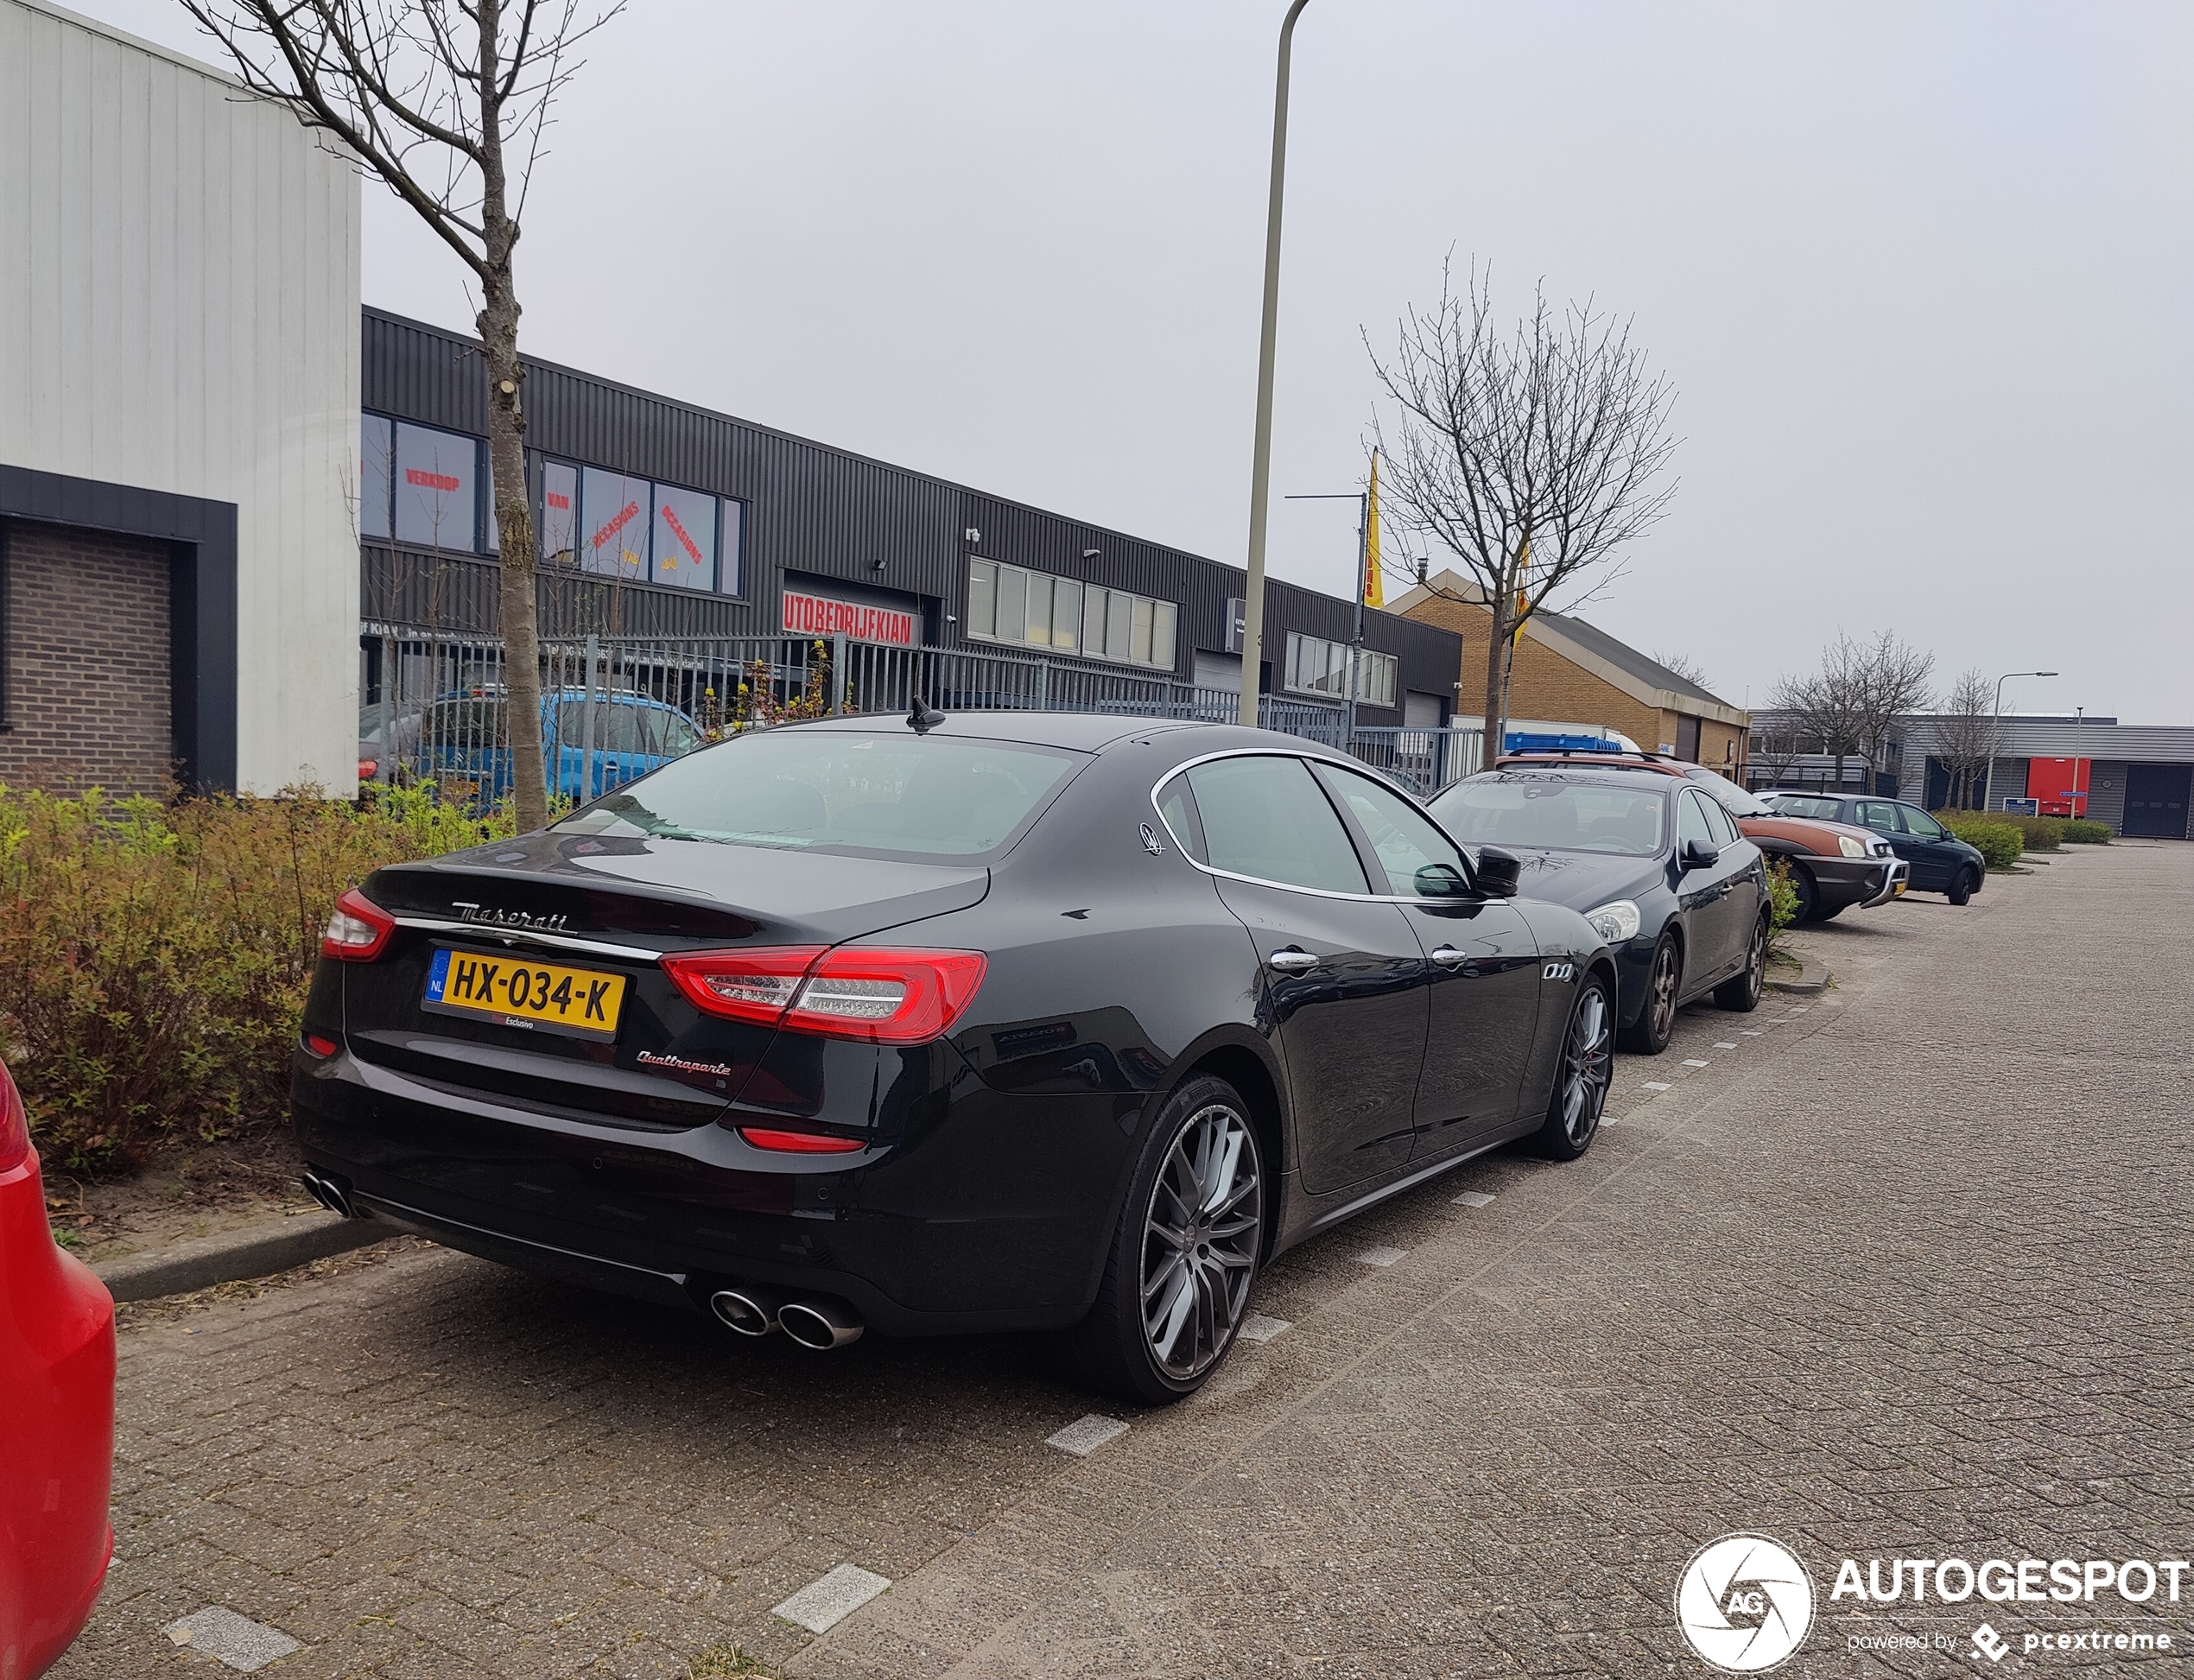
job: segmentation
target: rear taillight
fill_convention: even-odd
[[[943,1036],[965,1011],[981,985],[987,960],[980,953],[917,949],[773,948],[663,958],[663,967],[694,1005],[711,1014],[825,1036],[885,1044],[916,1044]]]
[[[321,952],[324,957],[347,961],[371,961],[380,956],[396,927],[395,919],[354,889],[343,894],[333,909],[323,935]]]
[[[4,1064],[0,1064],[0,1171],[10,1171],[20,1164],[29,1154],[30,1148],[26,1111],[18,1090]]]
[[[740,1137],[754,1147],[775,1151],[808,1153],[839,1153],[856,1151],[867,1147],[866,1140],[818,1133],[758,1127],[743,1126],[739,1129]]]

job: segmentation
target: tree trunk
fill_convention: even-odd
[[[486,377],[491,491],[498,521],[500,556],[500,621],[504,643],[505,696],[513,777],[512,799],[517,827],[523,834],[545,827],[548,821],[548,790],[544,764],[536,577],[537,551],[525,480],[523,374],[517,340],[521,308],[516,297],[512,255],[521,229],[510,219],[500,127],[503,69],[497,55],[499,0],[478,0],[474,15],[479,32],[482,300],[478,325]]]
[[[1491,770],[1501,752],[1506,730],[1506,645],[1509,625],[1509,609],[1506,595],[1495,594],[1489,603],[1490,630],[1484,702],[1484,733],[1481,769]]]
[[[504,651],[504,677],[513,777],[512,797],[517,827],[521,833],[545,827],[548,820],[536,580],[537,548],[526,487],[522,371],[516,337],[519,314],[506,257],[487,285],[479,323],[488,384],[488,417],[491,485],[500,547],[500,618]]]

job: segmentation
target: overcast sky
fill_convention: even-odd
[[[1446,252],[1492,263],[1499,305],[1521,308],[1535,283],[1621,314],[1681,391],[1674,508],[1583,616],[1641,649],[1688,653],[1735,704],[1815,661],[1825,638],[1888,628],[1936,654],[1939,673],[2053,667],[2063,678],[2009,685],[2007,707],[2193,723],[2194,7],[2176,3],[1485,4],[1445,0],[1313,0],[1297,32],[1276,420],[1275,493],[1354,489],[1373,399],[1361,332],[1385,344],[1404,305],[1434,295]],[[1243,559],[1273,42],[1282,4],[637,0],[593,45],[537,177],[519,259],[528,352],[1232,562]],[[370,303],[461,328],[471,324],[459,269],[391,199],[367,194],[364,292]],[[1274,573],[1345,595],[1354,555],[1347,504],[1275,504]],[[109,22],[205,57],[177,0],[78,0]]]

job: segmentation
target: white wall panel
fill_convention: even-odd
[[[347,794],[355,775],[358,553],[350,499],[358,453],[359,182],[355,170],[283,110],[249,98],[226,76],[36,0],[0,1],[0,463],[238,504],[239,577],[238,777],[242,787],[264,792],[304,778]]]

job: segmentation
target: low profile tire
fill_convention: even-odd
[[[1682,972],[1682,954],[1673,934],[1664,933],[1656,947],[1647,971],[1646,994],[1636,1021],[1620,1031],[1620,1047],[1634,1055],[1658,1056],[1666,1049],[1672,1034]]]
[[[1259,1141],[1247,1106],[1230,1083],[1200,1075],[1173,1094],[1152,1127],[1115,1233],[1095,1304],[1073,1336],[1075,1362],[1084,1379],[1119,1398],[1141,1404],[1165,1404],[1191,1394],[1210,1377],[1235,1341],[1262,1254],[1265,1225],[1274,1206]]]
[[[1797,906],[1792,920],[1801,924],[1815,919],[1820,915],[1817,885],[1810,872],[1804,865],[1793,863],[1790,873],[1790,880],[1797,897]]]
[[[1550,1159],[1568,1161],[1582,1157],[1596,1136],[1612,1078],[1614,1019],[1612,997],[1607,982],[1595,973],[1587,978],[1572,1008],[1544,1122],[1530,1141],[1534,1152]]]
[[[1969,903],[1978,886],[1977,876],[1969,865],[1960,870],[1947,890],[1946,895],[1950,904],[1962,906]]]
[[[1713,998],[1718,1008],[1736,1012],[1751,1012],[1757,1009],[1763,991],[1770,927],[1770,914],[1764,910],[1756,921],[1744,971],[1717,986]]]

